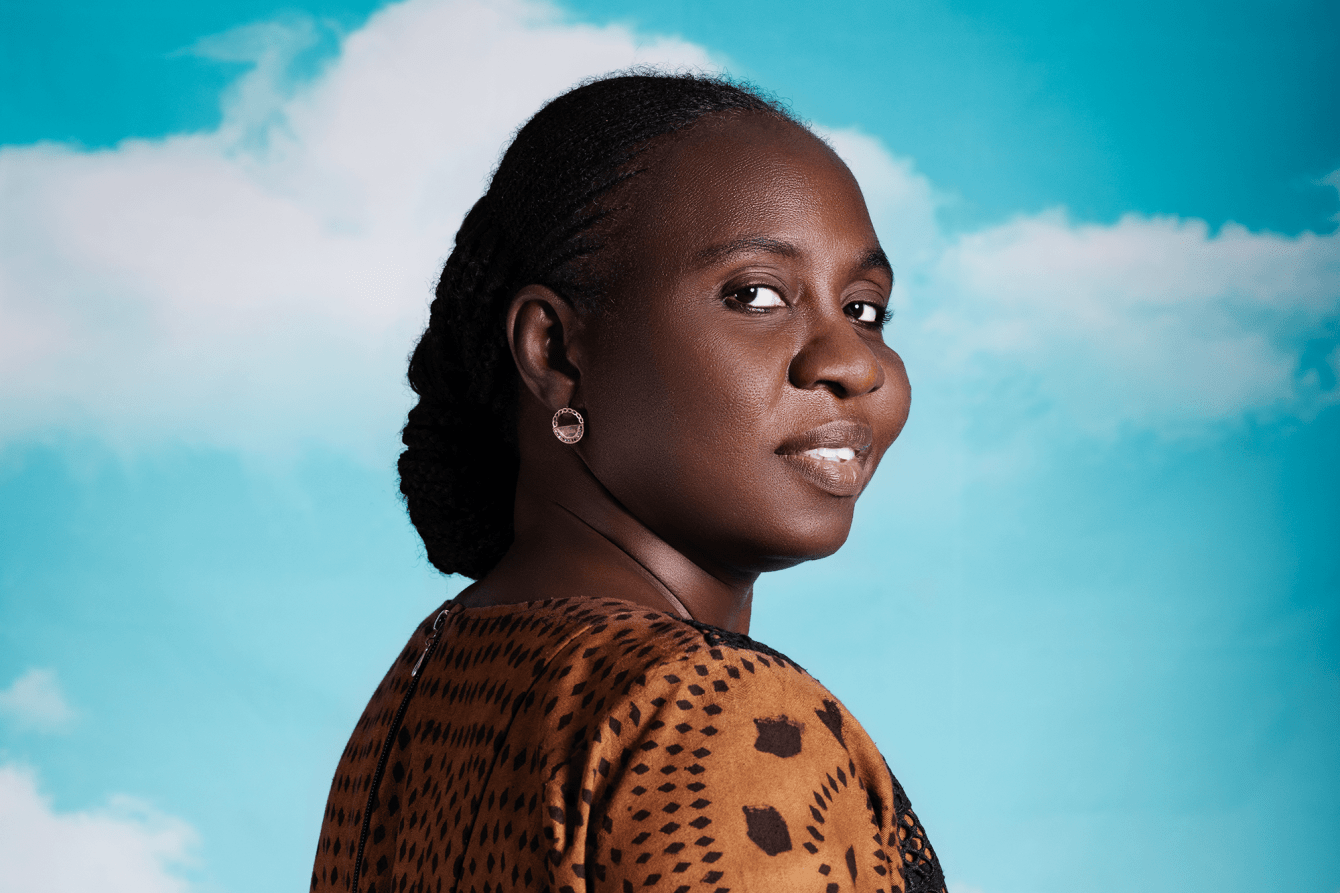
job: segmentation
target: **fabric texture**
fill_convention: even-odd
[[[650,891],[654,893],[777,891],[943,893],[943,873],[906,796],[868,735],[827,690],[791,660],[745,637],[613,600],[568,599],[452,611],[421,674],[393,740],[371,808],[359,893],[398,891]],[[373,774],[412,674],[429,641],[434,614],[415,633],[374,694],[343,753],[329,795],[311,883],[312,891],[349,890]]]

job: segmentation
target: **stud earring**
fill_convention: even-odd
[[[564,407],[556,412],[552,421],[553,432],[556,438],[565,444],[574,444],[580,441],[584,435],[584,420],[580,413],[569,407]],[[571,417],[574,421],[569,420],[559,421],[565,416]]]

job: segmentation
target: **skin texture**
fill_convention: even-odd
[[[611,596],[673,612],[678,600],[696,620],[747,633],[754,582],[760,573],[831,554],[846,541],[857,497],[906,421],[911,393],[904,367],[873,321],[887,302],[893,280],[853,175],[826,145],[797,126],[748,113],[707,118],[657,151],[623,196],[606,249],[616,256],[609,311],[583,314],[547,288],[528,285],[513,299],[507,331],[522,382],[519,414],[520,467],[513,546],[496,569],[460,596],[466,605],[517,603],[544,597]],[[576,446],[563,444],[551,434],[551,415],[563,406],[576,407],[586,419],[586,435]],[[857,457],[841,465],[800,454],[815,446],[852,448]]]

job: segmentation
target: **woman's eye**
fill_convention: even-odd
[[[740,303],[752,309],[760,309],[782,307],[785,303],[777,290],[764,286],[749,286],[733,292],[730,296]]]
[[[864,324],[877,325],[882,325],[886,320],[888,313],[887,309],[877,304],[870,302],[856,301],[847,305],[846,309],[848,314],[856,321]]]

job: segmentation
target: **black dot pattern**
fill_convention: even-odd
[[[865,732],[826,689],[787,658],[746,638],[613,600],[569,599],[454,611],[431,658],[425,662],[371,805],[358,893],[540,891],[649,891],[655,893],[798,890],[944,893],[943,873],[905,794]],[[348,891],[376,763],[429,631],[432,617],[421,626],[378,687],[342,755],[328,799],[311,885],[312,891]]]

